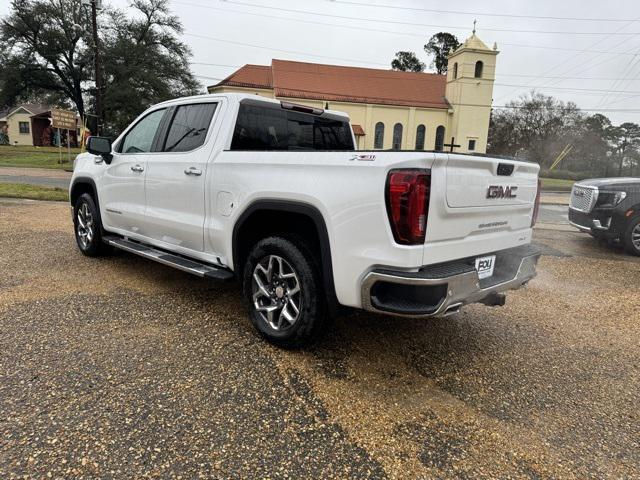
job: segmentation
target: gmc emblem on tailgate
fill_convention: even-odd
[[[499,186],[489,186],[487,192],[487,198],[493,199],[494,198],[514,198],[517,196],[515,192],[517,191],[518,187],[516,186],[505,186],[507,187]]]

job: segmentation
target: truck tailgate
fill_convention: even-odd
[[[448,206],[454,208],[479,207],[486,207],[493,209],[508,205],[534,205],[537,189],[537,167],[529,164],[485,157],[464,157],[451,155],[446,166],[446,197]]]
[[[531,241],[531,223],[538,186],[537,182],[539,168],[537,164],[479,156],[449,154],[446,158],[439,158],[432,169],[431,200],[428,216],[425,243],[425,264],[431,263],[434,259],[464,257],[515,247]]]

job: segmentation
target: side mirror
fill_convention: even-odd
[[[91,136],[87,141],[87,151],[92,154],[101,156],[108,165],[110,163],[113,157],[111,153],[112,149],[111,139],[104,137]]]

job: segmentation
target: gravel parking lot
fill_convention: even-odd
[[[121,252],[100,260],[84,258],[76,249],[66,204],[0,201],[0,478],[139,478],[143,477],[208,478],[413,478],[417,477],[632,478],[640,475],[640,260],[596,244],[590,237],[578,233],[538,229],[534,240],[545,249],[538,276],[527,289],[509,294],[505,308],[473,306],[450,318],[421,321],[360,314],[338,319],[331,333],[319,344],[304,352],[281,351],[258,339],[244,313],[237,286],[211,283]]]

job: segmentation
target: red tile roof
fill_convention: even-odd
[[[446,77],[443,75],[318,64],[279,60],[274,59],[271,66],[246,65],[215,86],[235,86],[273,89],[276,97],[312,99],[327,101],[336,101],[436,108],[449,108],[445,95]]]
[[[268,89],[273,88],[272,75],[272,70],[270,66],[255,65],[247,64],[223,80],[215,86],[234,86],[252,88],[263,88]]]
[[[365,133],[361,125],[356,124],[352,124],[352,127],[354,135],[359,136],[365,136]]]

